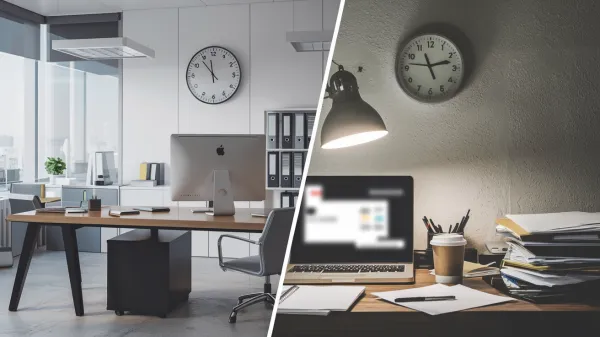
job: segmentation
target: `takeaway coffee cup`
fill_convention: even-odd
[[[466,241],[463,236],[459,234],[448,233],[435,235],[430,242],[433,250],[434,261],[435,277],[437,283],[446,283],[457,284],[462,283],[463,273],[464,256]]]

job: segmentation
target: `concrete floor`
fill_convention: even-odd
[[[272,310],[271,306],[260,304],[252,306],[238,314],[237,324],[229,324],[228,319],[231,308],[236,304],[237,297],[243,294],[262,291],[264,279],[233,272],[224,272],[218,267],[217,258],[192,258],[192,289],[189,302],[176,310],[166,319],[151,317],[128,315],[118,317],[111,311],[106,311],[106,254],[90,253],[80,253],[80,258],[82,273],[85,317],[75,317],[64,252],[51,252],[41,251],[34,256],[29,271],[18,312],[9,312],[8,307],[17,265],[9,269],[0,269],[0,336],[71,336],[84,337],[125,336],[129,337],[146,336],[196,336],[225,337],[229,336],[252,337],[266,337]],[[275,276],[272,280],[274,291],[279,280]]]

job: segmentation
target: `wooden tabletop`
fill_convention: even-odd
[[[170,212],[142,212],[138,215],[130,215],[119,217],[115,217],[108,215],[109,210],[132,209],[132,207],[110,207],[98,212],[91,212],[83,214],[64,214],[42,213],[38,214],[34,211],[8,215],[7,220],[16,222],[50,224],[66,224],[110,227],[153,228],[202,229],[260,232],[264,227],[266,218],[251,216],[251,213],[263,213],[264,209],[236,209],[235,216],[213,216],[202,213],[192,213],[193,208],[185,207],[171,207]]]

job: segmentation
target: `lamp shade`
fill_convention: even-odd
[[[383,120],[377,111],[370,105],[362,99],[358,91],[357,81],[354,75],[340,67],[340,71],[336,72],[330,80],[330,85],[328,90],[333,101],[332,107],[323,124],[321,131],[321,147],[324,149],[333,149],[347,147],[366,143],[384,137],[388,132]]]

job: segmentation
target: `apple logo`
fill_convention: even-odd
[[[219,156],[223,156],[225,154],[223,145],[220,145],[216,150],[216,151]]]

